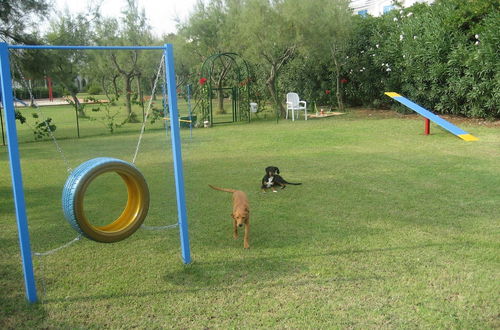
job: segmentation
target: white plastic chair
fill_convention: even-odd
[[[258,104],[253,102],[251,102],[250,105],[250,111],[253,113],[257,113],[258,111]]]
[[[296,93],[287,93],[286,98],[286,119],[288,119],[288,115],[290,110],[291,112],[292,121],[296,120],[295,119],[295,113],[297,110],[297,119],[299,118],[300,112],[300,111],[304,111],[304,116],[306,121],[307,119],[307,106],[306,101],[302,101],[299,99],[299,95]]]

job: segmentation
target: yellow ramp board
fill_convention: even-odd
[[[476,141],[480,140],[476,137],[470,134],[462,134],[464,135],[459,135],[457,136],[466,141]]]
[[[390,97],[397,97],[401,96],[400,94],[393,92],[385,92],[385,96],[386,95]]]

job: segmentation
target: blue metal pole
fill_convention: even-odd
[[[188,265],[191,261],[190,248],[188,230],[187,216],[185,196],[182,158],[180,138],[180,129],[177,102],[176,84],[174,64],[173,48],[171,44],[165,44],[165,61],[166,71],[165,69],[168,95],[168,100],[170,115],[171,136],[176,190],[178,217],[183,262]]]
[[[33,267],[29,233],[26,212],[21,169],[15,118],[15,113],[11,80],[8,45],[5,43],[0,43],[0,71],[1,89],[3,97],[3,103],[8,143],[8,149],[12,181],[19,240],[23,267],[26,295],[29,302],[33,303],[37,301],[37,295]]]
[[[78,50],[153,50],[155,49],[160,50],[164,50],[164,46],[76,46],[72,46],[60,45],[62,46],[54,45],[9,45],[8,48],[11,49],[55,49]]]

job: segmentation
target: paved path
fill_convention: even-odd
[[[68,105],[69,103],[66,98],[53,98],[53,100],[52,101],[47,98],[48,99],[35,99],[35,104],[38,106],[62,105]],[[16,101],[14,102],[14,106],[17,107],[25,107],[25,106],[30,104],[30,100],[22,100],[22,102]],[[84,99],[79,99],[80,103],[85,104],[91,104],[96,102],[85,102]],[[99,100],[103,103],[109,102],[106,100]]]

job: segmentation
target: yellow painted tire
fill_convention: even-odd
[[[65,217],[72,227],[78,232],[84,236],[95,241],[107,243],[118,242],[132,235],[142,224],[148,212],[150,199],[148,186],[142,174],[133,164],[114,158],[101,157],[89,160],[83,163],[71,172],[64,186],[62,197],[62,204]],[[113,221],[109,224],[102,226],[95,226],[87,219],[84,209],[84,196],[87,189],[91,182],[97,177],[107,172],[115,172],[121,177],[127,186],[128,198],[125,208],[118,218]]]

